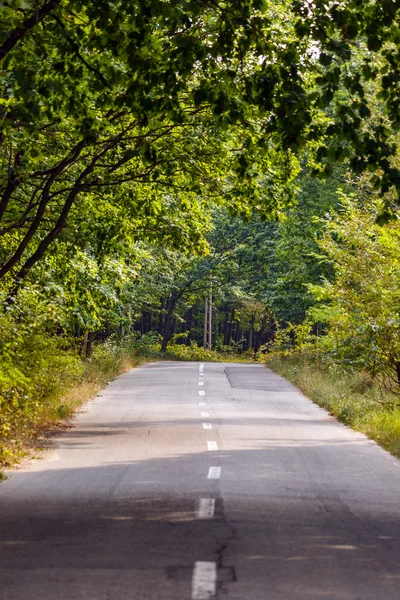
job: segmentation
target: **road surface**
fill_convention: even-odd
[[[400,596],[400,463],[363,436],[343,426],[305,398],[294,386],[261,365],[163,362],[140,367],[115,380],[76,417],[74,427],[54,440],[54,448],[14,473],[0,487],[0,600],[398,600]]]

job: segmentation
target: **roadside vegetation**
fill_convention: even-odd
[[[189,346],[171,344],[167,352],[161,352],[161,342],[156,335],[145,336],[127,335],[120,339],[111,336],[107,340],[93,345],[90,356],[79,355],[76,345],[57,336],[46,336],[39,332],[31,331],[8,343],[13,346],[13,359],[8,366],[3,363],[0,403],[1,415],[0,422],[1,428],[0,465],[8,466],[35,451],[36,446],[40,446],[42,438],[51,435],[87,401],[93,397],[117,376],[146,362],[166,360],[213,361],[219,362],[248,361],[252,358],[232,352],[218,352],[199,347],[194,342]]]
[[[293,382],[308,396],[343,422],[363,432],[395,455],[400,456],[400,316],[399,312],[400,290],[400,222],[398,218],[379,221],[380,201],[370,201],[366,207],[354,198],[340,194],[340,209],[326,213],[320,235],[313,240],[317,247],[312,254],[312,259],[325,266],[326,274],[317,282],[303,281],[309,304],[302,319],[295,323],[286,323],[277,329],[267,361],[269,366]]]
[[[112,379],[145,360],[130,344],[110,340],[100,346],[95,347],[91,357],[83,360],[79,356],[72,348],[52,337],[37,333],[21,337],[19,344],[14,342],[15,355],[11,365],[3,367],[0,402],[1,411],[0,430],[2,442],[0,448],[0,465],[10,465],[33,450],[40,435],[73,415],[74,411],[86,401],[93,397]]]
[[[378,383],[373,381],[370,375],[365,372],[350,372],[335,364],[326,363],[319,357],[304,351],[291,354],[273,356],[268,359],[267,366],[292,382],[306,395],[316,403],[345,424],[364,433],[393,454],[400,457],[400,410],[398,404],[398,397],[393,396],[382,390]]]
[[[45,426],[72,414],[74,409],[122,371],[145,360],[267,360],[277,370],[288,369],[307,393],[350,425],[360,428],[396,453],[400,386],[400,257],[399,10],[394,1],[312,3],[294,1],[176,2],[135,1],[13,0],[0,8],[0,464],[12,464]],[[205,314],[211,334],[203,343]]]

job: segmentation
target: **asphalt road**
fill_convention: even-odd
[[[341,425],[299,393],[295,387],[259,364],[165,363],[150,364],[127,373],[111,384],[75,418],[74,427],[54,440],[54,448],[46,452],[42,460],[31,461],[0,485],[0,600],[327,600],[398,600],[400,596],[400,463],[366,438]]]

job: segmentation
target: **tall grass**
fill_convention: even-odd
[[[397,398],[386,393],[372,380],[368,374],[361,372],[351,373],[344,371],[341,367],[330,364],[326,364],[311,354],[298,352],[288,355],[276,355],[267,359],[267,365],[279,374],[285,377],[297,386],[300,390],[317,404],[327,410],[342,422],[365,434],[396,456],[400,457],[400,411],[397,405]]]

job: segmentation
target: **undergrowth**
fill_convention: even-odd
[[[59,422],[72,416],[76,409],[100,391],[109,381],[129,369],[149,359],[146,355],[133,347],[131,343],[118,342],[114,340],[95,346],[91,357],[84,360],[79,357],[76,350],[66,347],[62,340],[42,336],[45,343],[39,338],[23,352],[21,347],[19,356],[14,356],[13,366],[2,365],[0,376],[0,466],[10,466],[16,462],[35,446],[38,436]]]
[[[188,361],[201,361],[224,362],[251,362],[252,360],[253,352],[240,354],[228,351],[224,352],[220,351],[205,349],[199,346],[195,343],[191,343],[189,346],[178,344],[170,345],[167,350],[167,352],[161,356],[165,359]]]
[[[384,393],[378,384],[372,380],[368,374],[363,372],[347,372],[339,366],[324,362],[319,358],[305,352],[299,352],[288,355],[275,355],[267,359],[267,365],[279,374],[287,378],[318,405],[326,409],[340,421],[365,434],[396,456],[400,457],[400,411],[398,405],[398,398]]]
[[[228,353],[220,353],[198,347],[195,343],[189,346],[176,344],[169,347],[167,353],[161,353],[158,337],[149,335],[138,338],[134,335],[121,339],[111,338],[104,342],[95,344],[91,357],[83,360],[72,343],[60,337],[35,331],[23,332],[12,337],[8,329],[3,337],[2,360],[0,371],[0,466],[11,466],[37,446],[38,438],[64,420],[70,418],[81,405],[93,397],[113,379],[124,372],[142,363],[155,360],[220,361],[249,361],[250,357]]]

